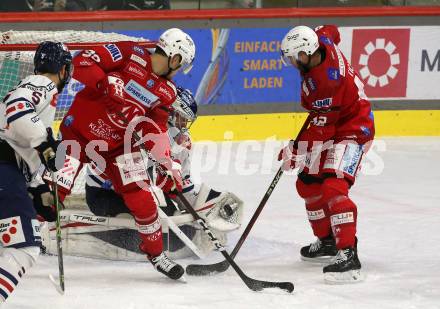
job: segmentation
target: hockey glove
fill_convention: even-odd
[[[46,128],[47,133],[47,137],[46,141],[42,142],[39,146],[35,147],[39,155],[41,161],[45,166],[45,167],[51,171],[57,171],[56,164],[56,154],[60,141],[54,139],[53,135],[52,130],[51,128]]]
[[[33,201],[34,207],[38,215],[42,217],[45,221],[52,222],[56,221],[56,211],[53,206],[54,204],[53,196],[47,184],[42,184],[36,187],[29,187],[28,192]]]
[[[170,160],[170,161],[164,164],[161,164],[161,168],[164,173],[158,171],[158,175],[156,185],[160,188],[172,198],[175,198],[175,195],[171,193],[176,191],[181,192],[183,184],[181,173],[181,166],[179,162]]]
[[[281,167],[283,171],[287,171],[292,169],[292,170],[299,166],[300,163],[304,161],[306,154],[299,154],[298,151],[297,146],[294,140],[290,140],[287,146],[286,146],[282,149],[281,150],[278,155],[278,161],[282,161],[282,165]]]
[[[108,74],[105,78],[98,82],[97,85],[98,90],[102,93],[107,109],[111,112],[120,111],[122,107],[125,103],[125,95],[124,88],[125,84],[122,77],[119,73],[114,72]]]

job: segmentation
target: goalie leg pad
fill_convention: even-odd
[[[315,236],[321,239],[331,235],[331,227],[328,208],[326,204],[323,200],[322,189],[322,185],[318,183],[305,184],[302,180],[298,179],[296,183],[297,190],[299,195],[305,200],[305,205],[309,221]]]

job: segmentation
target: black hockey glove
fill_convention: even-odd
[[[60,143],[60,141],[54,139],[53,135],[52,130],[51,128],[46,128],[47,132],[47,140],[41,143],[39,146],[35,147],[39,155],[41,161],[46,167],[48,169],[51,171],[57,171],[56,164],[55,165],[56,154],[58,146]]]
[[[46,220],[44,221],[53,222],[56,220],[56,211],[54,208],[54,203],[53,196],[47,184],[42,184],[37,187],[29,187],[28,192],[33,201],[34,207],[38,214]]]

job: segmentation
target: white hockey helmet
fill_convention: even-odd
[[[187,74],[192,68],[193,64],[192,64],[195,57],[195,45],[192,39],[188,34],[177,28],[172,28],[165,31],[159,38],[157,45],[159,47],[165,52],[168,57],[171,57],[177,54],[182,57],[180,65],[184,74]]]
[[[317,50],[319,46],[319,42],[318,37],[314,30],[306,26],[297,26],[290,30],[285,36],[282,41],[281,46],[281,53],[282,59],[285,64],[291,64],[291,57],[298,61],[299,53],[304,52],[310,56]]]

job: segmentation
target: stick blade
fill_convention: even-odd
[[[204,265],[198,264],[191,264],[186,267],[186,273],[191,276],[206,276],[224,272],[228,269],[230,264],[225,260],[222,261],[214,264],[208,264]]]
[[[288,293],[292,293],[294,290],[294,284],[290,282],[278,282],[262,281],[248,278],[250,279],[246,284],[251,290],[256,291],[262,291],[265,289],[273,289],[275,288],[280,289]]]
[[[57,291],[60,295],[64,295],[64,290],[60,285],[58,282],[60,281],[58,280],[57,280],[51,275],[49,275],[49,278],[52,283],[56,289]]]

